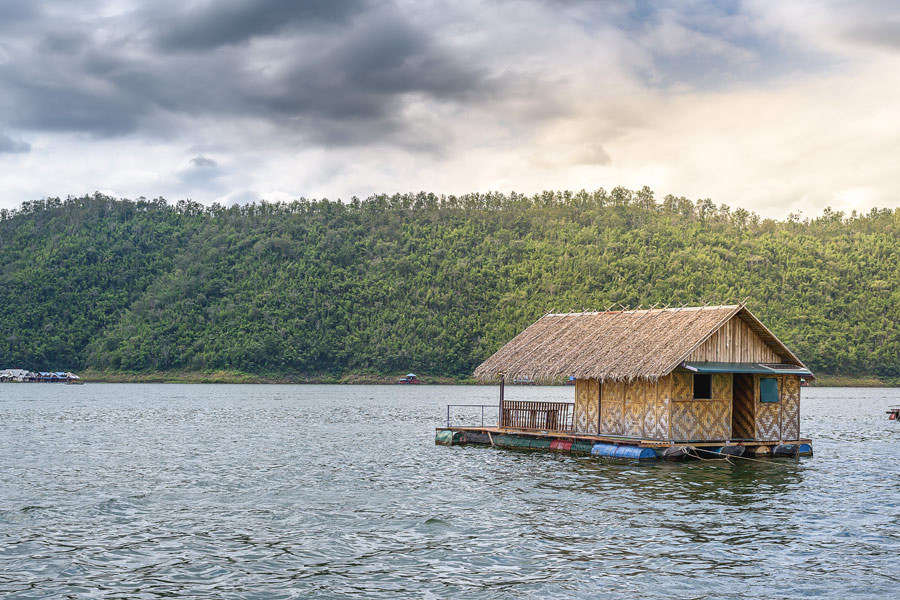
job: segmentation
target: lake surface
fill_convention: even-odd
[[[900,391],[879,389],[803,389],[801,430],[814,440],[814,458],[753,462],[635,463],[549,453],[434,446],[434,428],[444,423],[447,403],[497,403],[497,387],[379,386],[103,385],[4,384],[0,388],[0,596],[7,598],[147,598],[170,597],[278,598],[576,598],[849,598],[897,598],[900,588],[900,424],[886,420],[885,407],[900,403]],[[572,401],[574,388],[510,387],[510,399]]]

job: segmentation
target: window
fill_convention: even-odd
[[[760,378],[759,382],[760,384],[759,388],[760,392],[760,402],[765,403],[777,403],[779,400],[778,379],[774,378]]]
[[[693,376],[693,399],[712,399],[711,388],[711,374],[703,374],[695,373]]]

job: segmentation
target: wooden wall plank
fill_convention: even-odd
[[[723,326],[689,356],[687,360],[692,361],[733,362],[781,362],[781,358],[764,343],[741,318],[736,316]]]

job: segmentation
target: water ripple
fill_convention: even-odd
[[[0,385],[0,456],[0,593],[6,598],[158,598],[162,597],[301,598],[542,598],[547,597],[798,598],[895,597],[900,579],[894,564],[900,552],[896,515],[900,506],[900,424],[884,420],[883,407],[900,401],[894,390],[804,390],[802,431],[815,439],[815,458],[732,464],[720,462],[633,464],[546,453],[434,446],[432,429],[441,423],[446,403],[493,403],[496,388],[458,387],[92,385],[81,387]],[[527,388],[510,391],[525,400],[570,400],[572,388]]]

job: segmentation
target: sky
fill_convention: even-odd
[[[0,0],[0,208],[14,208],[26,200],[101,192],[120,197],[182,199],[225,204],[310,198],[348,199],[382,193],[427,191],[444,194],[651,187],[659,199],[668,194],[741,207],[779,219],[796,212],[812,218],[828,206],[845,212],[900,207],[900,76],[900,4],[884,0],[611,1],[547,0],[156,0],[149,2],[86,0]]]

